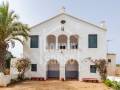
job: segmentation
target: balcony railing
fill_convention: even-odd
[[[62,50],[67,49],[78,49],[78,44],[76,43],[69,43],[71,44],[63,43],[55,43],[57,44],[52,43],[48,45],[47,48],[48,49],[54,50],[58,49],[56,50],[60,49],[64,49]],[[56,47],[56,45],[57,45],[57,46]]]

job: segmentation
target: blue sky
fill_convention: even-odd
[[[10,4],[10,8],[14,10],[20,16],[20,20],[25,23],[29,24],[31,26],[43,21],[54,15],[58,14],[59,9],[63,6],[67,7],[66,8],[66,11],[70,14],[76,17],[85,19],[85,20],[98,24],[101,22],[99,21],[105,20],[107,24],[108,32],[107,34],[108,40],[112,40],[109,43],[109,48],[108,46],[109,52],[113,52],[117,54],[117,63],[120,63],[120,42],[119,38],[120,32],[120,0],[8,0]],[[18,42],[16,47],[14,49],[10,49],[13,53],[16,56],[20,56],[20,55],[22,52],[22,44],[21,46]],[[0,0],[0,4],[3,1],[7,1],[5,0]]]

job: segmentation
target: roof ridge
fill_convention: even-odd
[[[97,25],[90,22],[86,20],[81,19],[73,16],[65,12],[58,14],[48,19],[41,22],[37,24],[32,26],[31,28],[33,28],[48,21],[57,17],[64,14],[65,15],[69,16],[76,19],[89,24],[94,26],[103,30],[107,30],[107,29]]]

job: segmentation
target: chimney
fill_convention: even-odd
[[[100,27],[105,28],[103,29],[107,29],[106,25],[106,21],[101,21],[100,23]]]

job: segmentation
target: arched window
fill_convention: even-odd
[[[67,36],[65,35],[60,35],[58,38],[58,48],[61,49],[66,49],[67,47]]]
[[[55,49],[56,47],[56,37],[53,35],[48,35],[47,38],[47,49]]]
[[[78,37],[79,39],[78,35],[71,35],[70,38],[70,49],[78,49]]]

